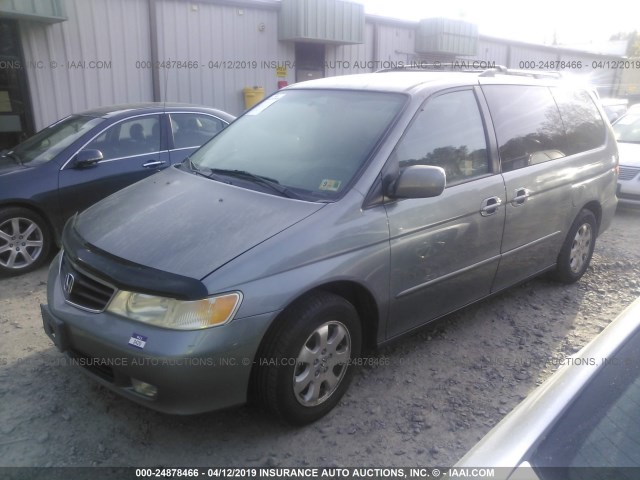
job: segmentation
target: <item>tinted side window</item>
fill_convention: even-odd
[[[444,94],[429,100],[416,117],[395,149],[393,159],[398,161],[401,168],[413,165],[429,165],[442,167],[446,171],[447,185],[463,182],[471,178],[490,173],[484,128],[474,93],[470,89]]]
[[[491,85],[483,87],[493,120],[496,132],[503,171],[505,172],[563,157],[568,154],[565,151],[565,134],[561,117],[551,92],[547,87],[512,85]]]
[[[592,99],[586,91],[574,90],[553,87],[552,92],[557,103],[566,132],[566,140],[565,153],[569,155],[586,151],[596,148],[604,144],[605,138],[605,126],[602,118]]]
[[[160,126],[159,115],[147,115],[149,116],[138,117],[123,121],[112,126],[106,130],[86,146],[85,149],[96,149],[102,151],[104,160],[113,159],[156,152],[160,151]]]
[[[174,148],[178,149],[180,148],[197,147],[203,144],[224,128],[227,125],[219,119],[208,115],[192,113],[170,114],[172,131],[174,139]]]

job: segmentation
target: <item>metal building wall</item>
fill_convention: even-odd
[[[204,104],[238,114],[244,110],[243,87],[263,86],[266,96],[276,90],[279,79],[295,82],[295,48],[293,42],[278,40],[278,3],[270,0],[262,2],[223,0],[154,0],[159,65],[151,65],[152,46],[149,18],[149,0],[63,0],[68,20],[55,24],[20,21],[20,27],[36,128],[40,129],[65,115],[102,105],[153,100],[153,69],[157,67],[159,100]],[[363,45],[326,46],[325,75],[330,76],[373,71],[402,62],[407,63],[416,60],[415,45],[416,23],[369,16],[366,20]],[[593,60],[604,58],[597,55],[511,42],[480,36],[477,56],[461,58],[491,61],[517,69],[521,60],[582,60],[594,83],[602,86],[601,93],[605,95],[616,85],[615,71],[590,69]],[[276,75],[276,66],[285,66],[286,75],[283,79]],[[91,67],[90,61],[103,61],[102,68]]]
[[[40,129],[69,114],[104,105],[152,100],[151,70],[136,68],[136,61],[149,60],[150,52],[150,42],[147,0],[66,0],[64,6],[69,20],[54,24],[20,21],[20,27],[36,129]]]
[[[394,20],[368,19],[365,25],[365,44],[358,45],[326,46],[326,61],[327,67],[325,71],[326,76],[330,76],[372,72],[385,68],[390,68],[395,65],[408,63],[414,61],[416,56],[415,49],[415,25]]]
[[[481,61],[494,62],[498,65],[507,65],[509,57],[509,48],[507,45],[479,38],[477,55],[468,58],[471,61],[477,60]]]
[[[244,111],[243,88],[258,86],[264,88],[266,96],[276,90],[278,80],[275,65],[293,65],[295,54],[293,42],[278,42],[278,10],[274,8],[251,8],[221,4],[188,2],[177,0],[160,0],[157,5],[157,20],[160,32],[158,36],[159,61],[198,61],[198,68],[160,68],[160,89],[163,100],[203,104],[215,107],[237,115]],[[287,76],[283,79],[293,84],[296,71],[287,67]]]
[[[391,23],[387,24],[380,23],[376,25],[378,38],[377,39],[377,60],[391,62],[401,62],[408,63],[414,60],[415,54],[415,25],[409,25],[405,26]]]
[[[371,72],[374,68],[371,62],[373,59],[373,53],[374,29],[373,25],[366,23],[364,33],[364,43],[357,45],[327,45],[325,59],[325,72],[326,76],[333,76]]]
[[[535,69],[535,67],[527,66],[531,64],[535,65],[539,62],[552,62],[559,59],[559,54],[554,51],[549,51],[542,48],[515,46],[510,47],[510,61],[508,67],[517,69],[520,68]]]

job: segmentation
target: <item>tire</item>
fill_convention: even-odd
[[[44,264],[48,258],[51,248],[52,240],[49,228],[42,217],[29,209],[18,207],[0,208],[0,276],[13,276],[35,270]]]
[[[594,249],[598,230],[597,221],[594,214],[590,210],[582,209],[573,223],[558,256],[556,270],[553,275],[555,279],[561,282],[569,284],[574,283],[580,279],[588,268]]]
[[[287,310],[268,334],[259,357],[255,388],[262,404],[286,422],[295,425],[304,425],[315,421],[327,414],[337,404],[348,388],[354,369],[353,360],[359,357],[361,346],[361,328],[359,318],[353,305],[340,296],[326,292],[317,292],[296,302]]]

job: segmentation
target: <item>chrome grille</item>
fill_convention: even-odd
[[[99,312],[103,311],[117,290],[112,286],[72,264],[65,255],[62,258],[60,268],[60,276],[62,287],[66,301],[71,304],[79,308],[93,312]]]
[[[624,167],[621,166],[619,170],[619,180],[621,180],[626,181],[631,180],[637,176],[640,171],[640,169],[636,168]]]

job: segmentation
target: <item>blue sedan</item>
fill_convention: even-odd
[[[230,123],[235,117],[219,110],[182,104],[147,103],[105,107],[69,116],[51,125],[11,150],[0,153],[0,275],[14,275],[35,269],[46,261],[54,243],[58,243],[63,226],[67,219],[76,212],[81,211],[105,197],[172,164],[179,163]]]

